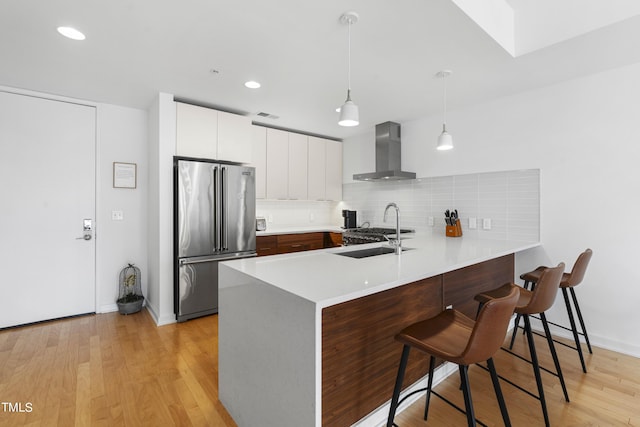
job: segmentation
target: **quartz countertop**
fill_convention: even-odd
[[[321,308],[369,295],[429,277],[441,274],[474,264],[539,246],[540,242],[505,241],[478,239],[465,236],[454,238],[437,235],[417,235],[410,239],[403,239],[403,248],[408,249],[400,255],[388,254],[359,259],[338,255],[339,253],[379,246],[389,246],[385,243],[376,243],[244,259],[225,262],[226,265],[266,283],[314,303]]]
[[[301,233],[324,232],[332,232],[341,233],[345,230],[341,227],[333,225],[321,225],[291,226],[273,226],[267,225],[267,229],[263,231],[257,231],[255,236],[265,236],[283,234],[296,234]]]

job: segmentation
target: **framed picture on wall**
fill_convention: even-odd
[[[113,162],[113,188],[122,188],[135,189],[137,185],[137,164],[133,163]]]

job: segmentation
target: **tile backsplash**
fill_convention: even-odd
[[[256,205],[256,216],[267,218],[267,229],[271,228],[322,225],[333,225],[338,226],[342,225],[341,208],[339,208],[342,202],[320,201],[280,200],[264,200],[258,199]]]
[[[343,201],[338,208],[338,217],[341,209],[349,209],[358,211],[358,225],[368,221],[371,225],[383,226],[383,215],[385,207],[389,202],[395,202],[400,209],[401,227],[439,234],[445,234],[444,212],[448,209],[457,209],[461,222],[463,234],[500,240],[539,241],[540,207],[540,174],[538,169],[533,169],[414,179],[416,180],[381,182],[356,182],[343,185]],[[476,218],[477,228],[469,229],[469,218]],[[491,223],[491,229],[483,229],[483,221],[488,218]],[[385,225],[395,226],[395,218]],[[429,217],[433,218],[433,225],[429,225]]]

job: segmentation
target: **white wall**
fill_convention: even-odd
[[[636,64],[464,109],[448,111],[447,128],[454,138],[454,150],[442,153],[435,150],[436,139],[441,129],[440,117],[429,117],[403,123],[402,169],[415,172],[420,176],[442,176],[515,169],[540,169],[541,227],[542,247],[517,257],[516,273],[521,273],[542,264],[556,264],[562,260],[570,268],[580,252],[590,246],[594,254],[584,282],[576,289],[591,339],[598,345],[640,357],[640,332],[634,320],[640,298],[640,273],[634,268],[638,258],[637,244],[640,237],[640,224],[631,217],[640,209],[640,173],[637,165],[640,158],[640,126],[638,103],[640,99],[640,65]],[[353,173],[374,170],[372,131],[344,142],[344,178],[348,183]],[[547,317],[566,323],[565,311],[561,296]]]
[[[118,279],[120,270],[129,263],[133,263],[141,269],[143,295],[147,295],[148,272],[147,263],[147,193],[148,189],[147,172],[147,115],[146,111],[105,104],[97,104],[97,162],[96,251],[96,312],[105,312],[117,310],[116,300],[118,296]],[[113,162],[137,163],[137,189],[113,188]],[[115,210],[123,211],[123,221],[113,221],[110,214]]]
[[[148,218],[148,234],[149,294],[147,307],[158,325],[176,322],[173,310],[173,157],[175,153],[176,118],[175,105],[172,94],[160,93],[149,110],[149,145],[148,150],[149,172],[149,184],[148,201],[150,214]]]

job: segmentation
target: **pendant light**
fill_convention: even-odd
[[[356,12],[346,12],[340,18],[340,23],[348,25],[348,84],[347,97],[345,102],[340,109],[340,114],[338,124],[341,126],[346,126],[350,127],[359,125],[359,112],[358,107],[351,99],[350,93],[351,89],[351,25],[358,22],[359,16]]]
[[[446,127],[446,78],[452,74],[452,70],[442,70],[436,74],[436,77],[443,78],[443,128],[442,133],[438,136],[437,149],[440,150],[449,150],[453,148],[453,140],[452,135],[447,132]]]

